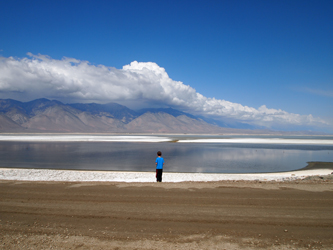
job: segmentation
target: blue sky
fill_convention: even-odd
[[[268,109],[304,116],[296,125],[301,129],[333,131],[333,5],[333,1],[280,1],[101,1],[19,1],[1,1],[0,30],[0,54],[3,58],[2,69],[9,66],[3,61],[11,57],[18,62],[23,59],[39,62],[38,68],[54,67],[63,61],[65,57],[89,62],[89,65],[101,65],[120,69],[134,61],[155,63],[145,77],[164,67],[172,86],[178,82],[191,87],[185,90],[182,96],[158,99],[143,94],[110,96],[110,100],[96,93],[93,98],[89,97],[86,101],[105,102],[112,101],[121,102],[121,96],[130,103],[141,98],[146,105],[171,106],[189,111],[201,113],[205,111],[216,117],[225,117],[242,121],[246,123],[275,128],[289,127],[287,120],[291,118],[266,119],[263,114],[247,120],[243,114],[253,112],[243,110],[240,117],[236,104],[258,110],[263,104]],[[58,91],[60,87],[52,88],[54,93],[40,91],[39,96],[37,86],[34,95],[27,93],[31,86],[15,85],[18,79],[7,74],[0,82],[0,98],[11,97],[23,100],[29,97],[52,97],[66,101],[72,100],[74,95]],[[208,99],[202,106],[179,103],[178,99],[196,102],[197,99],[186,99],[187,91],[194,95],[198,93]],[[211,98],[227,101],[236,112],[234,116],[231,111],[212,112],[212,107],[224,107],[224,103],[212,103]],[[323,120],[326,125],[302,121],[310,114],[317,120]],[[153,77],[145,80],[160,86],[162,81]],[[57,82],[44,77],[37,81],[45,87],[45,81]],[[37,58],[39,54],[49,57],[53,64],[48,64],[46,59]],[[143,69],[137,65],[130,68],[131,72]],[[81,101],[88,95],[82,94],[74,96]],[[74,81],[83,76],[70,71],[77,76]],[[20,72],[22,82],[27,81]],[[96,88],[101,80],[96,79]],[[270,115],[272,111],[264,111]]]

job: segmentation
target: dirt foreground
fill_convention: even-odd
[[[40,182],[0,181],[0,249],[229,249],[333,249],[333,181],[331,177],[317,177],[300,181],[283,182],[235,181],[209,182],[155,183]]]

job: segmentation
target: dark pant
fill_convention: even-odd
[[[162,182],[162,177],[163,169],[156,169],[156,176],[157,182]]]

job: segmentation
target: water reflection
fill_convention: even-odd
[[[162,142],[158,143],[128,142],[10,142],[0,142],[1,167],[32,168],[65,169],[100,170],[137,171],[154,171],[155,165],[156,152],[160,149],[166,162],[165,171],[176,172],[233,173],[242,173],[288,171],[302,168],[306,166],[308,161],[333,161],[333,146],[327,146],[273,145],[228,145],[212,143],[178,143]]]

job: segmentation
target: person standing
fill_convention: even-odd
[[[157,152],[157,157],[155,162],[156,168],[156,178],[157,182],[162,182],[162,176],[164,163],[164,159],[160,156],[162,156],[162,152],[160,151]]]

